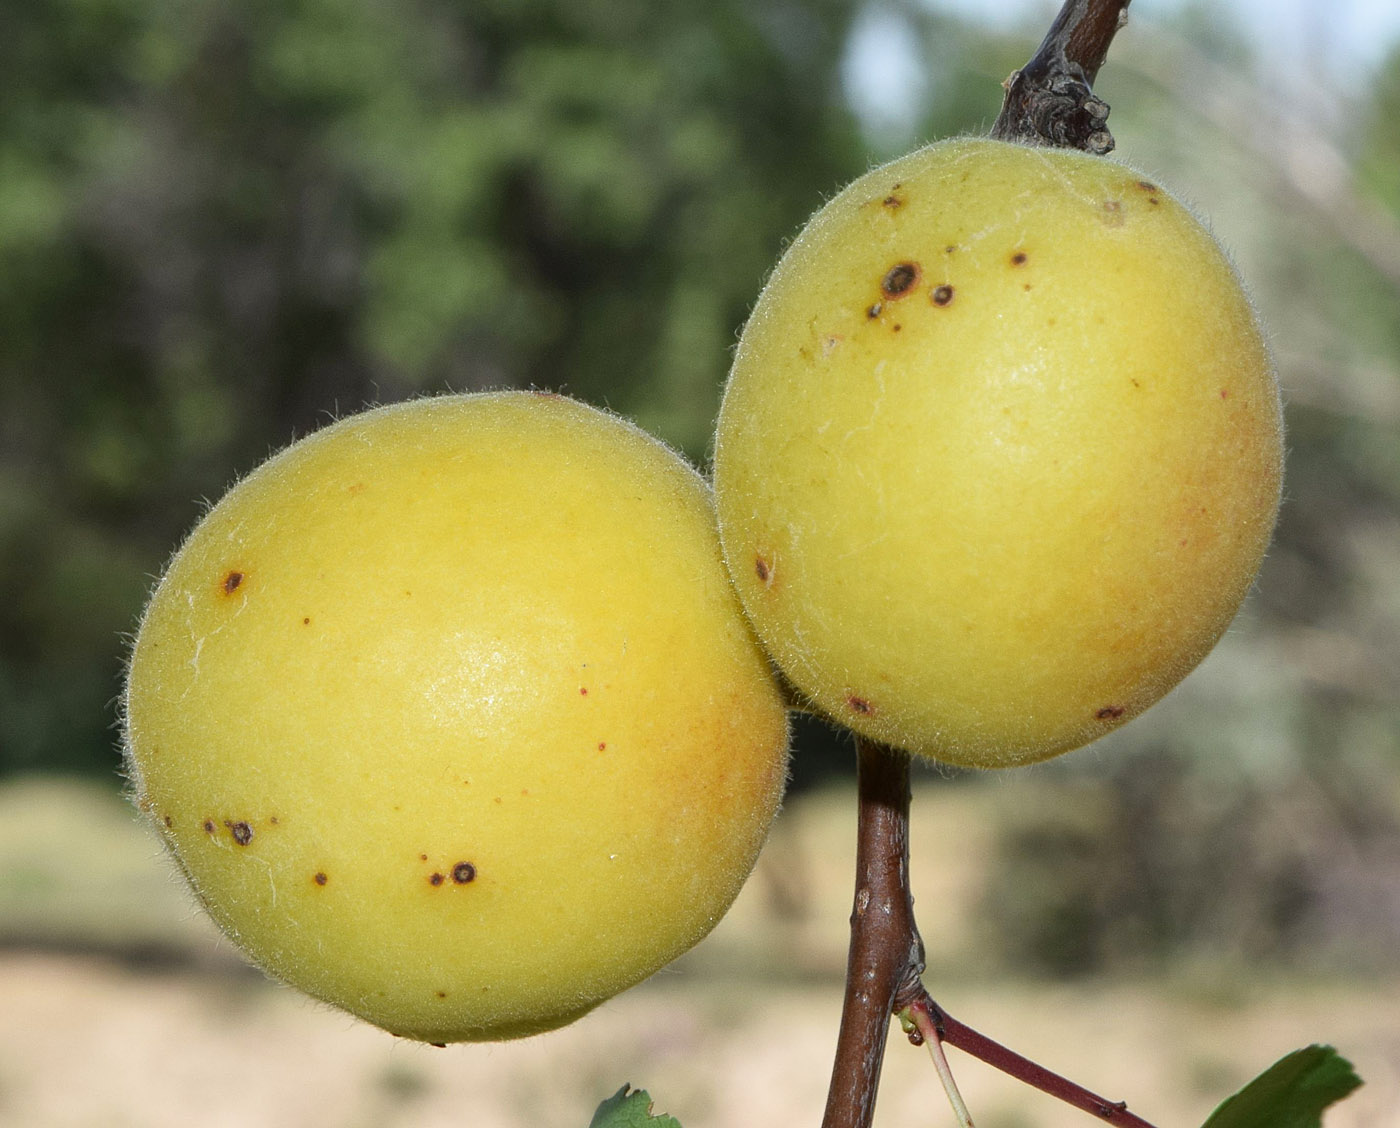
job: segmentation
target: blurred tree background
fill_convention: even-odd
[[[153,578],[199,508],[273,450],[341,413],[423,392],[526,385],[561,390],[625,412],[702,463],[733,340],[773,260],[809,213],[846,180],[922,140],[987,126],[999,106],[1000,84],[1046,27],[992,30],[912,0],[41,0],[6,4],[0,47],[0,775],[83,772],[116,782],[115,713],[123,645]],[[1400,44],[1374,72],[1298,76],[1268,65],[1248,39],[1203,6],[1137,22],[1118,41],[1100,80],[1121,154],[1201,206],[1236,256],[1271,330],[1289,401],[1290,485],[1278,539],[1248,611],[1207,666],[1172,699],[1105,745],[1038,770],[1053,784],[1092,779],[1106,801],[1021,811],[1009,819],[986,910],[1007,956],[1063,974],[1150,961],[1189,942],[1209,949],[1243,912],[1248,958],[1324,952],[1385,964],[1400,946],[1400,110]],[[804,726],[798,783],[845,756],[820,725]]]

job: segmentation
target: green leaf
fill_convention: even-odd
[[[630,1091],[630,1085],[624,1084],[618,1092],[600,1104],[588,1128],[681,1128],[680,1122],[668,1115],[652,1116],[652,1102],[646,1090]]]
[[[1350,1063],[1329,1046],[1313,1045],[1285,1056],[1237,1093],[1224,1101],[1209,1118],[1203,1128],[1321,1128],[1323,1111],[1332,1104],[1343,1099],[1362,1084]]]

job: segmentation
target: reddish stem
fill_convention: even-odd
[[[1129,1111],[1125,1102],[1110,1101],[1028,1059],[954,1019],[939,1007],[925,992],[907,1007],[912,1012],[921,1011],[926,1014],[943,1041],[1042,1091],[1103,1120],[1132,1128],[1154,1128],[1151,1124]]]

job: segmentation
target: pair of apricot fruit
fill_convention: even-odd
[[[744,331],[718,421],[713,491],[683,460],[621,419],[564,398],[515,392],[429,398],[345,418],[283,450],[235,486],[200,522],[159,581],[135,639],[124,706],[127,758],[136,794],[215,920],[270,973],[394,1033],[431,1042],[510,1038],[561,1026],[652,973],[706,935],[749,874],[780,800],[786,768],[789,692],[869,738],[954,764],[988,767],[1033,762],[1084,744],[1149,707],[1193,668],[1225,630],[1257,572],[1278,507],[1283,443],[1277,386],[1256,318],[1229,263],[1204,228],[1163,189],[1124,166],[1081,154],[965,139],[932,146],[861,177],[820,211],[780,261]]]

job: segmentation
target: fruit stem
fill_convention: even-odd
[[[1047,34],[1030,61],[1006,80],[1003,107],[990,132],[993,138],[1026,144],[1079,149],[1098,154],[1108,153],[1115,145],[1106,123],[1110,107],[1092,94],[1091,88],[1116,32],[1126,23],[1129,0],[1066,0]]]
[[[857,738],[858,823],[857,872],[844,1002],[823,1128],[870,1128],[890,1021],[900,994],[917,987],[924,967],[924,949],[914,919],[908,876],[908,820],[910,797],[910,762],[907,754]]]

